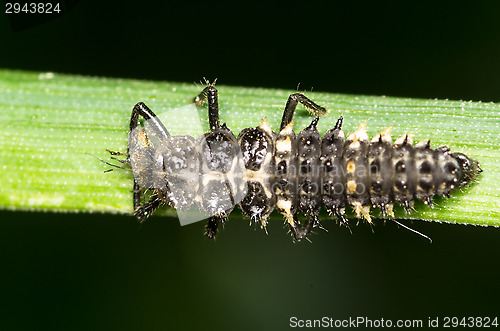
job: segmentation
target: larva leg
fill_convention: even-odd
[[[148,122],[151,127],[150,129],[159,139],[171,136],[168,131],[158,118],[156,116],[153,111],[146,106],[143,102],[139,102],[133,107],[130,123],[130,132],[137,128],[139,121],[139,116],[142,116]]]
[[[308,235],[314,227],[320,226],[319,220],[316,214],[309,217],[305,220],[304,224],[300,224],[300,223],[297,218],[296,213],[293,218],[293,224],[289,223],[292,234],[295,240],[299,242],[306,238],[306,240]]]
[[[295,93],[290,95],[287,101],[283,115],[282,122],[281,121],[280,131],[282,130],[292,121],[295,110],[299,102],[303,104],[307,109],[310,113],[317,117],[325,115],[328,111],[324,107],[320,106],[308,98],[304,95],[300,93]]]
[[[161,198],[157,195],[155,194],[150,197],[148,201],[141,205],[140,202],[140,195],[136,196],[135,185],[134,187],[134,206],[136,203],[136,199],[139,199],[138,205],[135,208],[134,216],[136,216],[141,222],[146,218],[150,216],[161,204],[162,202]]]
[[[220,127],[219,115],[218,102],[218,91],[213,84],[209,84],[208,86],[204,88],[200,94],[193,99],[193,102],[198,105],[200,105],[206,100],[208,101],[209,119],[210,128],[212,131]]]
[[[223,225],[227,218],[227,216],[223,215],[216,215],[211,217],[210,217],[205,227],[205,236],[211,239],[215,239],[217,235],[219,228],[219,223]]]
[[[135,146],[136,149],[134,153],[150,154],[145,151],[149,149],[147,142],[137,141],[143,135],[146,141],[147,137],[142,130],[138,132],[139,116],[143,117],[149,123],[149,129],[159,140],[164,140],[171,136],[168,131],[151,109],[148,108],[143,102],[139,102],[133,108],[130,121],[129,146],[127,162],[130,162],[131,158],[130,152],[130,145]],[[155,209],[161,204],[161,198],[157,195],[150,196],[150,200],[141,205],[141,197],[144,190],[139,186],[134,177],[133,195],[134,215],[141,221],[150,216]]]

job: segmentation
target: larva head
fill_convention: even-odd
[[[465,186],[475,181],[480,173],[483,171],[480,167],[479,162],[475,160],[470,158],[464,154],[460,153],[452,153],[452,157],[456,159],[459,164],[461,168],[461,176],[459,179],[459,186]]]

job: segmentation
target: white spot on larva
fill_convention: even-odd
[[[263,130],[265,132],[271,135],[272,135],[272,131],[269,125],[267,118],[263,118],[259,126],[259,128]]]
[[[290,137],[287,137],[283,140],[281,140],[277,141],[276,146],[276,150],[279,152],[287,152],[291,151],[292,147],[291,141]]]
[[[356,182],[353,180],[349,180],[347,183],[347,187],[350,193],[354,193],[356,190],[356,186],[357,188]]]
[[[284,129],[280,131],[280,134],[283,135],[288,135],[292,134],[293,130],[293,121],[291,121]]]
[[[372,220],[370,214],[370,206],[363,206],[358,202],[357,202],[353,205],[356,215],[357,218],[361,218],[361,215],[368,223],[372,223]]]
[[[350,145],[351,148],[356,149],[360,147],[360,142],[368,142],[369,140],[368,133],[367,135],[366,129],[367,121],[365,121],[360,124],[360,126],[357,131],[356,131],[352,133],[348,136],[347,140],[353,141]]]

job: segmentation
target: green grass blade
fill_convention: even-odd
[[[139,101],[143,101],[158,114],[187,104],[203,87],[191,84],[99,78],[31,72],[0,70],[0,209],[27,210],[132,213],[131,190],[133,177],[131,171],[121,170],[104,173],[108,167],[94,157],[110,160],[105,148],[126,152],[128,123],[132,107]],[[308,96],[331,111],[328,115],[321,119],[318,128],[321,133],[332,127],[340,114],[344,115],[344,132],[353,132],[363,120],[368,120],[368,131],[371,137],[390,125],[394,137],[407,132],[414,134],[416,142],[430,137],[433,147],[446,144],[454,151],[462,152],[478,160],[484,170],[476,184],[452,195],[449,199],[437,197],[435,209],[431,209],[422,203],[417,203],[410,218],[482,225],[500,225],[500,195],[498,186],[500,175],[500,104],[464,101],[428,100],[307,92]],[[287,97],[292,91],[218,85],[221,105],[221,118],[235,133],[244,128],[258,125],[262,118],[267,117],[272,128],[277,129]],[[295,116],[295,128],[304,128],[312,119],[301,107]],[[173,131],[179,130],[185,121],[179,116],[168,128]],[[397,217],[407,218],[401,207],[396,209]]]

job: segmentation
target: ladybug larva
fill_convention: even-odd
[[[237,138],[225,124],[219,124],[218,92],[213,83],[208,85],[193,101],[197,106],[207,101],[210,131],[198,138],[187,136],[171,136],[166,128],[153,112],[142,101],[134,106],[131,117],[127,159],[121,162],[130,163],[134,176],[133,201],[136,218],[142,221],[161,205],[169,205],[179,212],[195,208],[208,218],[205,234],[212,239],[216,237],[220,223],[224,223],[236,204],[254,222],[258,222],[265,230],[268,217],[275,209],[283,215],[296,242],[306,238],[313,228],[320,227],[318,215],[322,207],[347,225],[344,213],[347,205],[352,207],[357,217],[371,223],[370,206],[379,207],[384,217],[394,217],[393,209],[394,203],[402,204],[409,214],[413,199],[424,200],[432,209],[432,198],[436,195],[449,195],[451,190],[474,182],[481,171],[478,162],[461,153],[452,153],[447,147],[431,148],[429,140],[413,145],[411,136],[404,135],[393,142],[388,128],[370,140],[366,131],[366,122],[346,138],[342,129],[342,116],[338,120],[335,126],[321,137],[316,124],[327,111],[300,93],[291,94],[286,104],[279,132],[273,132],[265,118],[258,127],[242,129]],[[299,102],[316,116],[308,127],[296,134],[293,129],[293,115]],[[139,116],[149,123],[148,131],[139,125]],[[307,217],[301,223],[297,217],[298,210]]]

